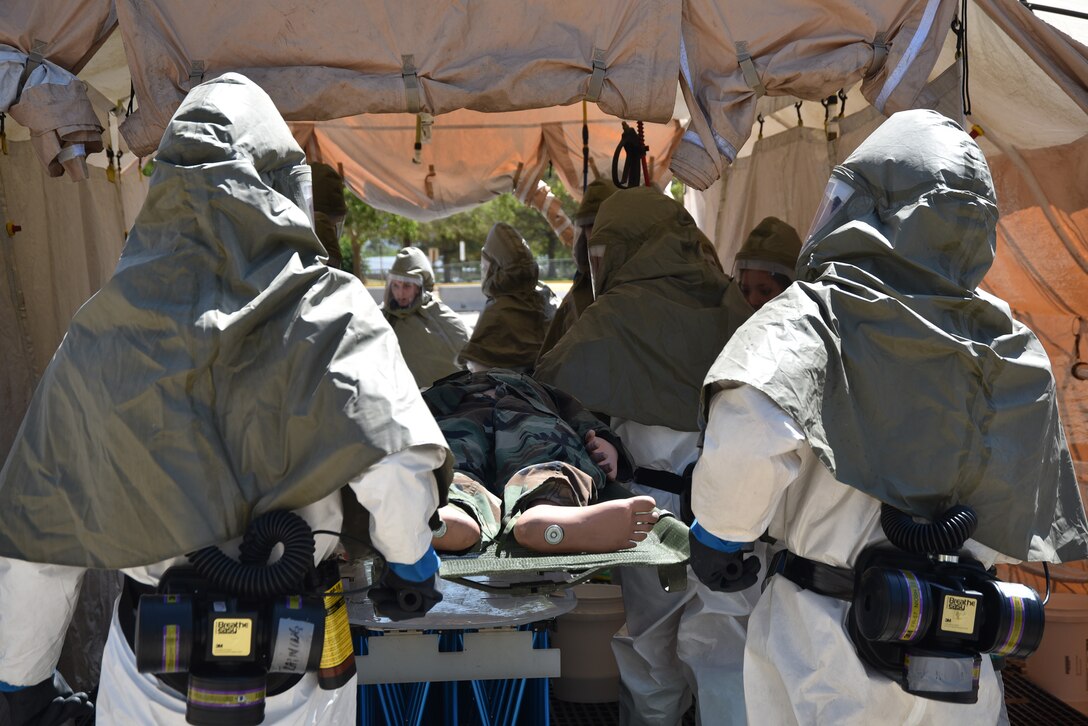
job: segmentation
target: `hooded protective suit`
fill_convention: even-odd
[[[587,228],[593,227],[600,204],[618,189],[612,182],[606,179],[597,179],[588,185],[581,203],[574,215],[573,220],[580,230],[571,252],[576,264],[576,270],[571,287],[563,299],[549,327],[540,351],[541,358],[550,351],[567,330],[571,327],[588,305],[593,302],[592,283],[589,266]]]
[[[428,387],[435,381],[462,369],[456,359],[469,338],[468,330],[458,315],[434,296],[434,275],[429,261],[423,251],[415,247],[406,247],[398,252],[389,274],[389,281],[398,280],[418,285],[420,292],[410,305],[401,308],[397,303],[388,284],[385,292],[382,311],[396,334],[402,353],[420,389]]]
[[[679,514],[683,508],[679,488],[663,489],[662,477],[676,484],[698,457],[700,384],[720,345],[752,313],[735,284],[722,270],[712,246],[680,204],[655,190],[643,187],[617,192],[600,206],[590,247],[602,256],[594,273],[598,296],[550,353],[542,358],[536,378],[574,394],[588,409],[611,416],[611,427],[621,438],[637,468],[632,492],[652,496],[660,507]],[[653,570],[627,567],[620,572],[628,624],[612,642],[621,675],[620,714],[623,724],[678,724],[695,694],[702,724],[745,723],[741,675],[746,618],[758,595],[758,587],[730,594],[711,591],[689,573],[685,592],[664,593]]]
[[[853,567],[861,550],[886,540],[878,521],[881,501],[928,519],[955,503],[967,503],[977,510],[981,523],[966,549],[987,567],[1000,556],[1057,561],[1088,555],[1088,531],[1057,412],[1054,384],[1046,355],[1033,333],[1011,318],[1006,304],[975,289],[993,260],[997,211],[990,174],[978,146],[957,125],[932,111],[911,111],[893,115],[836,170],[798,263],[798,282],[759,311],[727,345],[707,377],[710,407],[703,455],[694,472],[693,507],[701,525],[716,536],[737,542],[752,541],[767,530],[797,556],[839,567]],[[849,602],[801,589],[786,577],[774,576],[751,617],[745,660],[746,699],[749,716],[776,723],[995,723],[1002,701],[989,658],[982,658],[977,704],[955,704],[918,698],[862,665],[844,628]]]
[[[469,342],[464,346],[459,357],[461,363],[473,363],[482,368],[505,368],[521,372],[529,371],[535,365],[545,334],[558,306],[558,299],[549,287],[539,282],[539,269],[528,246],[516,229],[505,223],[496,223],[489,233],[480,257],[487,268],[480,283],[488,302],[479,317]]]
[[[801,242],[795,229],[787,223],[775,217],[766,217],[751,231],[735,258],[735,270],[753,269],[786,276],[791,282],[795,277],[796,262],[801,248]]]
[[[0,588],[0,681],[18,685],[38,682],[52,670],[85,567],[118,568],[149,586],[186,553],[217,543],[230,549],[255,515],[274,510],[295,510],[314,528],[340,529],[342,516],[341,489],[350,485],[354,500],[370,511],[372,544],[391,562],[419,570],[433,557],[428,519],[441,503],[435,473],[450,454],[377,307],[356,278],[322,265],[323,252],[304,209],[309,171],[302,153],[267,95],[242,75],[228,74],[194,88],[174,116],[160,145],[148,195],[112,279],[80,309],[46,371],[0,476],[0,556]],[[99,714],[116,723],[184,723],[185,700],[137,671],[115,616],[103,663]],[[311,673],[294,688],[267,701],[268,723],[308,722],[319,715],[354,718],[354,682],[334,691],[320,691]],[[317,537],[315,561],[330,556],[336,538]]]

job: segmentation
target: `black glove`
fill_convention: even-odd
[[[725,552],[713,548],[701,542],[689,531],[690,565],[700,581],[713,590],[724,592],[737,592],[749,588],[757,582],[760,563],[756,556],[745,558],[743,551]]]
[[[421,617],[443,599],[441,594],[435,587],[437,575],[432,575],[429,579],[419,582],[407,580],[397,575],[387,567],[382,574],[376,586],[370,588],[368,595],[377,614],[395,621]]]
[[[33,686],[12,692],[0,692],[0,725],[9,726],[59,726],[71,720],[78,725],[92,722],[94,707],[86,693],[80,692],[74,693],[57,670],[53,676]]]

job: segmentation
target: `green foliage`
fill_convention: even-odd
[[[512,194],[504,194],[471,210],[430,222],[420,223],[398,215],[377,210],[345,190],[349,211],[341,241],[345,268],[353,270],[356,260],[365,265],[366,256],[394,254],[401,246],[414,245],[424,248],[437,247],[442,258],[452,262],[458,259],[460,241],[465,240],[467,260],[477,260],[488,232],[495,223],[505,222],[517,228],[536,255],[550,257],[569,256],[570,252],[559,241],[542,215],[535,210],[522,204]],[[578,206],[556,176],[550,175],[546,180],[567,214],[571,216]]]

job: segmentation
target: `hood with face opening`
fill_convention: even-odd
[[[535,377],[575,396],[592,411],[676,430],[695,431],[699,429],[699,394],[705,373],[731,334],[752,313],[735,283],[723,273],[712,246],[680,203],[651,188],[641,187],[617,192],[602,204],[595,223],[591,248],[601,247],[601,259],[594,276],[599,288],[597,297],[539,364]]]
[[[411,314],[431,302],[434,285],[433,269],[427,256],[420,248],[410,246],[399,250],[390,269],[384,296],[383,309],[386,315],[405,316]],[[419,287],[420,291],[410,305],[402,307],[397,304],[392,293],[392,284],[394,280],[411,283]]]
[[[398,252],[390,272],[390,282],[387,286],[382,311],[396,334],[402,354],[419,387],[429,387],[434,381],[464,368],[457,361],[457,357],[469,338],[469,333],[460,316],[435,297],[433,271],[425,253],[417,247],[406,247]],[[420,291],[411,304],[405,307],[395,306],[391,288],[392,281],[397,279],[420,286]]]
[[[291,172],[306,161],[268,95],[242,75],[227,74],[193,88],[175,114],[160,145],[149,190],[112,279],[76,313],[67,334],[45,372],[0,476],[0,556],[32,561],[114,569],[154,563],[240,536],[252,518],[270,510],[300,508],[335,492],[385,456],[417,444],[445,445],[399,352],[395,336],[358,279],[322,264],[324,253],[307,216],[290,195]]]
[[[728,344],[706,378],[709,390],[746,383],[764,392],[799,423],[814,451],[838,480],[916,516],[932,518],[958,503],[973,506],[981,521],[974,539],[1017,559],[1064,561],[1088,556],[1088,529],[1058,412],[1049,361],[1036,335],[1012,318],[1006,303],[975,289],[993,261],[997,210],[988,168],[975,142],[954,123],[930,110],[893,114],[834,172],[828,198],[840,203],[824,205],[798,261],[798,282],[758,311]]]

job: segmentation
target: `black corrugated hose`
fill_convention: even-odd
[[[229,557],[216,546],[206,547],[187,556],[198,572],[217,587],[244,597],[268,597],[298,593],[304,588],[306,575],[314,566],[313,560],[315,549],[313,535],[305,520],[290,511],[275,511],[264,514],[252,521],[244,536],[240,548],[240,561]],[[276,543],[282,543],[284,549],[280,559],[268,565],[268,559]]]
[[[908,514],[886,503],[881,506],[881,526],[889,541],[898,548],[911,552],[925,554],[955,554],[974,532],[978,524],[977,515],[971,507],[964,505],[955,505],[939,516],[932,523],[918,523]]]

